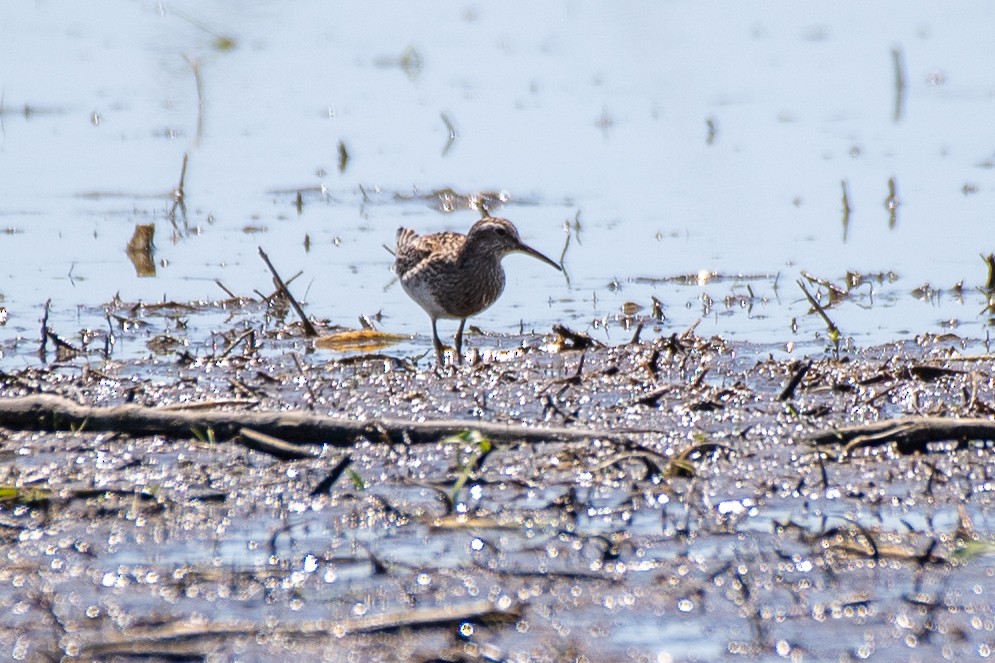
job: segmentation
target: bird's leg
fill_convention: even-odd
[[[443,363],[443,358],[445,347],[439,338],[436,325],[436,319],[432,318],[433,343],[436,353],[437,365],[441,366]]]
[[[456,333],[455,338],[456,364],[461,363],[462,342],[462,338],[464,327],[466,321],[465,317],[461,320]]]

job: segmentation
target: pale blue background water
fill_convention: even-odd
[[[896,272],[898,281],[876,284],[831,313],[844,332],[862,346],[949,328],[969,337],[986,337],[983,253],[995,251],[992,161],[995,156],[995,5],[986,2],[778,3],[331,3],[127,2],[84,4],[55,1],[6,3],[0,11],[0,87],[3,97],[0,172],[0,303],[9,314],[0,342],[36,335],[43,302],[53,298],[53,326],[67,335],[84,326],[105,327],[98,307],[118,293],[126,301],[223,297],[215,278],[239,293],[273,289],[255,248],[262,244],[285,275],[304,270],[296,286],[312,315],[354,327],[358,316],[382,311],[385,330],[419,335],[408,349],[429,347],[427,316],[394,285],[387,251],[399,223],[429,230],[468,228],[474,213],[441,214],[425,201],[396,201],[393,196],[450,187],[460,192],[505,191],[513,203],[502,209],[532,245],[557,258],[565,240],[563,225],[580,211],[582,230],[566,252],[570,283],[539,261],[508,257],[509,287],[500,302],[473,321],[486,329],[509,333],[563,322],[583,330],[616,317],[627,300],[649,307],[651,295],[667,304],[665,333],[682,330],[702,315],[702,294],[717,300],[698,332],[764,343],[810,343],[824,328],[794,285],[801,269],[842,284],[846,271]],[[769,299],[749,312],[724,298],[747,294],[745,284],[727,278],[703,286],[644,282],[703,270],[769,276],[749,283],[755,295]],[[157,277],[139,279],[123,250],[137,223],[157,223]],[[190,156],[186,185],[189,228],[174,229],[166,216],[184,153]],[[924,303],[908,294],[923,283],[946,289],[964,280],[963,302],[947,293]],[[187,57],[200,61],[204,85],[203,132],[197,136],[198,98]],[[902,51],[906,84],[897,120],[893,47]],[[883,203],[894,176],[901,202],[893,230]],[[852,213],[844,242],[840,182],[848,181]],[[306,193],[302,216],[294,210],[294,190],[323,186],[328,194]],[[396,62],[413,48],[423,65],[407,72]],[[614,341],[629,335],[612,322],[594,333]],[[448,151],[443,112],[455,124],[459,136]],[[339,140],[352,155],[344,172],[337,171]],[[216,48],[217,34],[236,40],[231,51]],[[3,362],[31,362],[8,352]],[[707,144],[709,119],[718,132]]]

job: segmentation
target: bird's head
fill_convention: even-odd
[[[469,231],[467,237],[467,248],[474,253],[483,253],[495,256],[499,259],[510,253],[518,252],[527,254],[544,262],[562,271],[561,267],[555,262],[540,252],[524,243],[521,239],[515,225],[506,219],[490,217],[485,217],[474,224]]]

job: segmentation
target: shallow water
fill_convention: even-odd
[[[328,447],[314,460],[283,462],[233,445],[80,432],[51,434],[3,431],[2,484],[54,491],[51,506],[1,504],[0,651],[22,657],[68,654],[151,624],[188,623],[199,614],[259,625],[255,636],[154,643],[160,655],[265,657],[290,650],[373,659],[410,656],[548,658],[703,660],[747,654],[757,660],[989,656],[993,647],[990,446],[909,458],[886,448],[841,461],[828,453],[824,480],[805,436],[850,421],[926,413],[983,416],[992,400],[991,361],[950,363],[964,372],[929,382],[889,372],[898,365],[991,353],[982,254],[991,254],[993,6],[979,1],[947,6],[843,2],[825,6],[595,3],[378,5],[279,3],[139,3],[86,6],[59,1],[7,5],[0,13],[0,300],[0,386],[5,397],[45,391],[103,405],[135,398],[148,405],[231,398],[244,382],[265,409],[312,409],[348,417],[438,417],[639,428],[660,463],[701,440],[719,441],[737,453],[697,458],[694,478],[650,476],[638,463],[604,464],[629,450],[598,443],[500,446],[460,499],[476,523],[437,522],[464,458],[447,442],[403,448],[362,442],[350,450],[363,490],[342,476],[327,496],[310,494],[346,452]],[[496,192],[530,244],[565,263],[567,278],[534,260],[510,256],[505,296],[471,323],[498,336],[469,335],[472,349],[542,348],[436,374],[382,357],[345,363],[294,334],[291,315],[249,302],[133,309],[133,302],[226,300],[215,279],[241,297],[274,290],[256,247],[269,253],[313,316],[351,329],[379,312],[381,329],[414,337],[384,354],[409,358],[431,349],[427,316],[394,284],[389,252],[397,226],[465,230],[478,215],[433,193],[450,188],[460,194]],[[473,638],[450,626],[316,641],[294,634],[298,623],[346,620],[483,598],[521,602],[526,611],[506,628],[477,622]],[[797,366],[760,360],[827,349],[826,330],[795,282],[803,271],[844,286],[848,271],[867,276],[829,313],[849,340],[843,361],[819,360],[791,409],[775,398]],[[642,315],[644,342],[697,325],[698,340],[716,335],[742,342],[694,350],[689,361],[659,344],[590,351],[585,368],[578,352],[549,352],[551,325],[561,322],[615,346],[628,341]],[[88,354],[37,372],[39,318],[51,298],[50,329],[78,345],[89,328]],[[140,276],[124,249],[137,224],[155,224],[155,276]],[[971,525],[989,552],[961,559],[960,528]],[[876,559],[860,537],[897,545],[906,557]],[[171,209],[185,154],[184,208]],[[892,218],[885,204],[893,177],[899,202]],[[893,49],[899,49],[904,88],[897,89]],[[665,391],[649,406],[636,400],[657,387]],[[919,559],[932,545],[948,564]],[[653,297],[663,302],[664,320],[651,317]],[[844,224],[843,181],[851,210]]]
[[[564,261],[570,281],[534,260],[508,257],[509,287],[500,302],[473,322],[493,332],[546,331],[554,321],[592,328],[606,341],[628,336],[615,322],[627,301],[649,308],[653,296],[664,302],[667,333],[703,318],[699,332],[762,342],[824,345],[815,336],[826,331],[795,283],[802,269],[842,285],[848,271],[896,276],[863,285],[831,314],[843,333],[861,346],[953,327],[975,339],[989,333],[981,253],[995,251],[990,226],[993,157],[991,24],[995,9],[985,2],[961,2],[954,8],[896,2],[799,8],[789,2],[750,8],[689,3],[600,5],[576,2],[487,6],[458,2],[423,7],[261,3],[232,14],[225,3],[143,3],[82,9],[71,2],[6,6],[0,26],[3,108],[0,142],[0,297],[10,319],[0,329],[5,364],[32,361],[9,356],[12,338],[35,338],[44,301],[53,299],[52,327],[67,333],[106,326],[99,308],[118,294],[127,302],[224,298],[216,279],[241,296],[272,289],[255,247],[264,246],[285,276],[304,271],[295,289],[313,316],[355,328],[358,316],[381,313],[387,331],[417,335],[411,350],[428,348],[428,319],[392,281],[389,246],[400,223],[426,231],[468,228],[476,213],[439,214],[437,199],[397,199],[450,187],[460,193],[503,192],[509,203],[495,210],[518,223],[527,242],[556,257],[571,234]],[[155,277],[139,278],[124,249],[136,224],[156,224]],[[184,189],[186,214],[169,215],[184,153],[190,156]],[[666,279],[712,272],[725,278],[687,284]],[[899,203],[893,220],[885,204],[892,177]],[[848,191],[850,218],[843,222],[841,181]],[[917,299],[909,292],[926,283],[939,290]],[[898,89],[892,49],[898,49],[903,86]],[[200,102],[191,61],[202,74]],[[340,171],[340,141],[349,155]]]

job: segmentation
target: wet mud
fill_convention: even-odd
[[[123,362],[103,358],[97,331],[86,348],[49,350],[46,364],[0,373],[0,650],[18,660],[265,660],[296,655],[304,660],[587,661],[800,660],[935,660],[989,655],[995,642],[992,442],[984,437],[995,407],[995,358],[985,344],[949,335],[785,359],[783,351],[648,327],[628,342],[609,348],[565,327],[525,336],[468,335],[468,362],[436,368],[433,357],[382,348],[341,353],[318,348],[296,325],[260,304],[222,305],[144,309],[121,304],[112,317],[115,342],[147,343],[147,358]],[[274,435],[192,425],[183,436],[94,429],[50,411],[25,421],[4,413],[5,407],[42,394],[88,406],[177,412],[188,418],[283,413],[366,425],[354,434]],[[843,433],[847,427],[894,420],[911,427],[968,420],[982,427],[969,434],[945,432],[915,443],[889,432]],[[183,316],[214,315],[228,307],[229,331],[196,341],[183,334]]]

